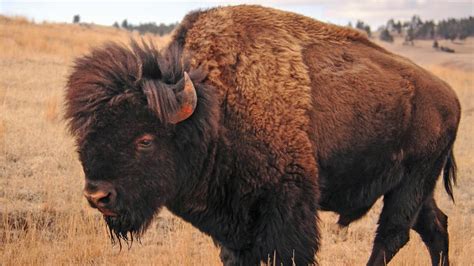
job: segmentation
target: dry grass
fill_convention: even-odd
[[[129,32],[112,27],[107,27],[95,25],[63,24],[47,24],[49,23],[37,24],[29,23],[25,18],[11,18],[0,15],[0,37],[2,40],[0,43],[0,51],[2,51],[2,58],[16,59],[21,58],[55,60],[55,62],[65,62],[69,61],[74,57],[87,51],[91,48],[107,41],[118,41],[127,43],[130,38],[140,38],[137,33],[130,34]],[[145,35],[144,38],[154,38],[150,35]]]
[[[184,265],[219,265],[218,252],[210,239],[188,224],[164,211],[159,215],[141,242],[129,250],[125,247],[122,251],[111,247],[100,215],[88,207],[82,197],[83,174],[75,153],[72,139],[67,134],[61,119],[63,90],[71,61],[76,56],[85,52],[91,47],[110,40],[127,42],[130,37],[129,33],[112,28],[51,24],[34,25],[23,19],[11,19],[0,16],[0,72],[3,76],[0,80],[0,264],[9,265],[41,264],[131,264]],[[451,248],[450,253],[454,265],[473,265],[474,244],[473,233],[474,199],[472,189],[474,185],[474,141],[471,136],[474,131],[474,108],[473,73],[469,71],[443,67],[441,63],[429,65],[422,63],[434,73],[452,85],[461,99],[464,111],[456,148],[456,154],[459,166],[459,186],[455,189],[457,204],[453,206],[440,186],[436,196],[442,208],[450,217]],[[322,212],[321,226],[323,239],[319,256],[322,265],[363,265],[369,256],[380,203],[363,219],[351,225],[347,234],[340,234],[335,229],[336,215]],[[429,265],[428,253],[417,236],[413,234],[410,242],[396,257],[392,265]],[[163,44],[167,40],[156,40]]]

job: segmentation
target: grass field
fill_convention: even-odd
[[[90,209],[82,197],[83,174],[74,149],[73,141],[66,131],[62,119],[63,93],[66,80],[73,58],[84,53],[91,47],[107,41],[126,41],[137,36],[115,28],[58,24],[32,24],[21,18],[0,17],[0,230],[0,265],[52,264],[118,264],[195,265],[220,265],[218,249],[213,245],[210,238],[165,210],[158,216],[140,244],[136,242],[131,249],[112,247],[107,237],[105,225],[97,211]],[[462,103],[463,115],[455,149],[459,170],[459,183],[455,189],[456,205],[450,202],[441,185],[437,188],[436,197],[442,210],[449,215],[450,245],[450,256],[454,265],[474,265],[474,135],[474,40],[468,40],[459,44],[444,43],[458,51],[455,55],[433,51],[429,41],[416,41],[414,47],[404,46],[398,41],[393,44],[382,44],[388,49],[409,57],[446,81],[455,89]],[[321,213],[322,244],[318,257],[322,265],[364,265],[369,255],[381,202],[364,218],[351,225],[347,233],[337,232],[335,224],[337,217],[330,213]],[[426,265],[430,263],[428,253],[417,235],[412,233],[410,241],[394,259],[392,265]],[[151,37],[158,43],[166,44],[167,38]]]

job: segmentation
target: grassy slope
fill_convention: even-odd
[[[89,208],[82,197],[83,173],[74,150],[73,141],[67,134],[61,120],[63,87],[73,58],[88,51],[91,47],[107,41],[126,41],[133,36],[124,31],[106,27],[57,24],[31,24],[23,19],[11,19],[0,16],[0,109],[0,264],[12,265],[53,263],[70,264],[102,264],[219,265],[218,250],[207,236],[165,211],[158,217],[140,244],[136,244],[132,249],[119,251],[110,246],[103,223],[99,214]],[[459,166],[459,186],[455,189],[457,204],[451,204],[440,185],[436,196],[442,208],[450,217],[451,257],[455,265],[467,265],[473,263],[474,200],[472,188],[474,184],[474,141],[471,134],[474,130],[473,69],[472,65],[465,66],[466,61],[459,61],[457,56],[449,57],[455,64],[445,64],[445,54],[433,53],[425,42],[416,47],[407,49],[399,44],[387,45],[389,49],[408,56],[448,82],[457,92],[462,102],[464,111],[456,148],[456,154]],[[321,229],[323,238],[319,257],[322,265],[363,265],[368,258],[381,202],[363,219],[351,225],[347,233],[336,232],[334,224],[338,217],[330,213],[322,213]],[[425,265],[429,263],[428,254],[417,235],[412,234],[412,240],[395,258],[393,265]],[[471,41],[463,45],[467,57],[472,55],[474,48]],[[426,56],[437,57],[430,62],[422,60]],[[168,40],[154,38],[161,45]]]

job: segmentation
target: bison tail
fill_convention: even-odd
[[[457,168],[454,155],[452,148],[446,160],[443,171],[443,176],[444,184],[447,194],[449,195],[453,202],[454,202],[453,188],[453,183],[456,184],[457,176],[456,171],[457,173]]]

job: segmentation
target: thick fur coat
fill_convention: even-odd
[[[460,115],[459,101],[448,85],[408,60],[395,55],[372,43],[359,31],[322,23],[300,15],[257,6],[234,6],[195,12],[187,15],[174,34],[171,44],[160,54],[155,48],[134,46],[133,50],[111,44],[80,60],[70,78],[67,99],[71,128],[76,137],[88,180],[102,180],[105,173],[117,190],[117,207],[109,206],[123,216],[108,218],[109,227],[121,238],[129,232],[143,232],[153,213],[163,205],[213,238],[222,249],[221,258],[225,265],[253,265],[270,258],[277,263],[304,265],[314,262],[319,243],[317,209],[334,211],[340,214],[339,225],[345,226],[362,217],[379,197],[384,196],[384,207],[369,264],[381,265],[389,261],[408,240],[408,231],[413,228],[421,235],[430,251],[434,264],[448,263],[447,217],[438,209],[432,195],[437,178],[444,166],[446,190],[452,195],[451,184],[456,169],[452,150]],[[182,79],[184,70],[190,72],[198,97],[196,110],[189,119],[170,127],[162,117],[150,115],[143,91],[145,80],[155,80],[157,93],[166,92]],[[153,156],[137,155],[137,163],[124,163],[127,146],[140,132],[155,135]],[[102,154],[109,133],[116,137],[117,146],[107,151],[123,159],[106,160]],[[110,169],[119,165],[130,178],[125,181]],[[165,112],[168,94],[158,94]],[[132,199],[129,208],[120,197]],[[109,115],[110,109],[127,115]],[[113,124],[113,132],[107,129],[106,123]],[[161,194],[159,199],[149,194]]]

